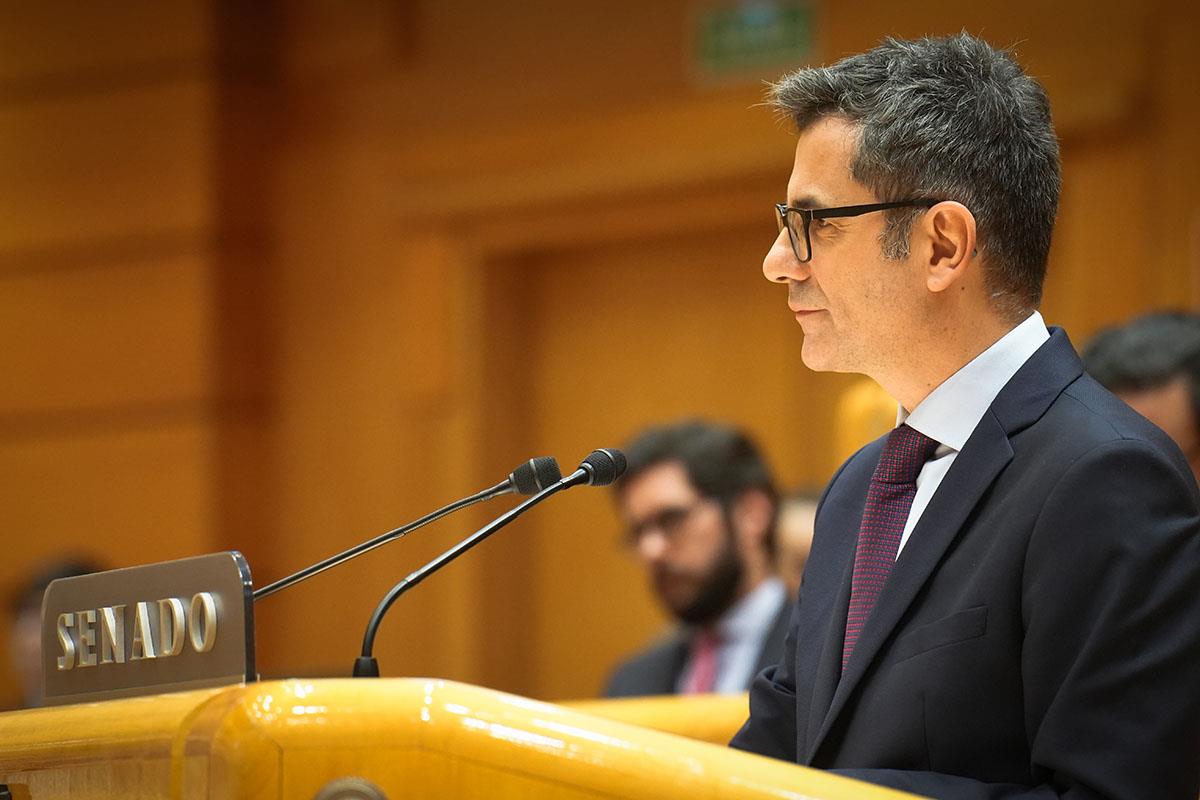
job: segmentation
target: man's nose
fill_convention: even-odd
[[[656,528],[648,528],[642,532],[638,539],[636,549],[639,557],[645,564],[653,564],[663,560],[667,547],[666,537]]]
[[[807,265],[799,262],[794,253],[786,230],[781,230],[765,257],[762,269],[765,278],[771,282],[786,283],[791,280],[801,281],[808,277]]]

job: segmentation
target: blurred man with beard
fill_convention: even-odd
[[[768,468],[754,443],[743,433],[730,427],[705,422],[692,421],[646,430],[625,448],[629,467],[615,489],[617,502],[628,531],[628,545],[647,569],[653,591],[668,611],[682,624],[671,635],[619,665],[604,692],[609,697],[662,694],[733,693],[745,691],[754,675],[780,655],[790,608],[784,583],[772,574],[777,496]]]

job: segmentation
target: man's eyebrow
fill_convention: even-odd
[[[815,209],[822,208],[826,206],[821,200],[813,195],[809,194],[793,199],[789,199],[788,204],[789,207],[806,209]]]

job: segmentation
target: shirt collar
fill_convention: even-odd
[[[758,635],[772,624],[778,607],[783,603],[786,595],[786,589],[782,581],[773,577],[763,581],[753,590],[734,604],[721,618],[716,625],[716,629],[723,643],[730,643]]]
[[[909,412],[901,406],[897,416],[897,426],[904,423],[953,450],[960,451],[998,394],[1018,370],[1050,336],[1041,314],[1035,311],[986,350],[960,369],[932,391],[916,408]]]

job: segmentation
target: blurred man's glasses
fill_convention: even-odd
[[[931,207],[940,201],[929,198],[918,198],[909,200],[816,209],[807,209],[790,207],[782,203],[776,204],[778,230],[782,231],[786,226],[793,252],[800,263],[807,263],[812,257],[810,234],[811,220],[818,219],[852,217],[878,211],[904,207]]]
[[[636,549],[644,537],[652,531],[658,531],[667,541],[671,541],[679,535],[685,527],[692,514],[702,505],[708,502],[708,498],[700,498],[689,504],[664,508],[637,523],[630,526],[626,535],[626,544],[632,549]]]

